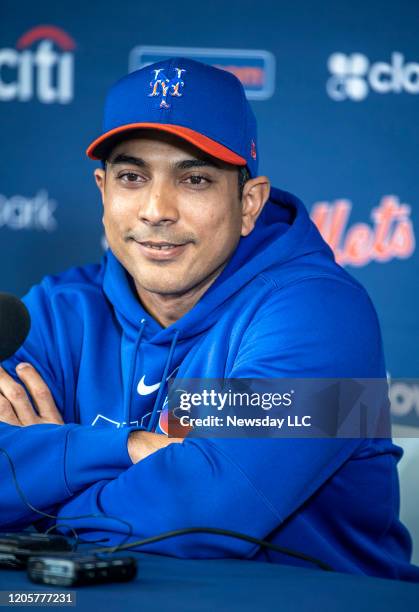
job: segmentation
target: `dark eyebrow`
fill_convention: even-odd
[[[185,159],[175,163],[174,168],[181,170],[204,167],[211,167],[220,169],[221,165],[211,158],[203,158],[201,159],[196,158],[192,159]],[[107,162],[112,165],[121,164],[130,164],[142,168],[146,168],[150,166],[146,161],[141,158],[124,154],[119,154],[114,159]]]
[[[175,164],[175,168],[183,170],[186,169],[204,167],[212,167],[220,169],[221,165],[214,160],[205,158],[203,159],[187,159],[180,161]]]
[[[116,156],[114,160],[109,161],[108,163],[112,165],[121,164],[131,164],[142,168],[147,167],[148,167],[148,165],[143,159],[123,154],[120,154]]]

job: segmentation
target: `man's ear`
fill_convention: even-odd
[[[106,173],[104,169],[100,168],[96,168],[94,171],[94,175],[96,183],[97,186],[101,194],[102,199],[102,203],[104,203],[104,190],[106,177]]]
[[[265,176],[259,176],[248,180],[244,185],[242,197],[242,223],[241,236],[246,236],[250,234],[254,228],[256,221],[269,197],[270,191],[270,180]]]

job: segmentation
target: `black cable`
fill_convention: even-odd
[[[101,552],[115,552],[121,550],[126,550],[135,546],[136,548],[160,541],[166,539],[183,535],[195,533],[205,533],[230,537],[243,540],[258,545],[262,548],[268,549],[302,560],[312,563],[325,571],[335,571],[333,568],[324,562],[314,557],[276,545],[266,540],[259,539],[243,533],[229,530],[209,527],[193,527],[169,531],[158,535],[146,538],[111,548],[94,549],[90,551],[94,553]]]
[[[136,548],[167,539],[173,537],[195,533],[205,533],[224,536],[238,539],[252,543],[264,548],[272,550],[313,564],[325,571],[334,571],[333,568],[324,562],[316,558],[272,543],[243,533],[230,530],[208,527],[193,527],[174,530],[170,531],[154,536],[128,543],[124,543],[131,537],[133,530],[131,524],[124,520],[119,518],[104,514],[91,514],[69,517],[58,517],[39,510],[32,505],[27,499],[18,482],[14,465],[12,460],[7,451],[0,447],[0,451],[2,451],[8,460],[16,489],[23,502],[33,511],[45,517],[57,520],[76,520],[88,518],[104,518],[118,521],[129,527],[129,532],[123,539],[120,545],[112,547],[103,547],[96,549],[90,549],[85,552],[92,553],[113,553],[122,550],[127,550],[135,546]]]
[[[65,525],[60,525],[54,524],[45,531],[44,534],[47,535],[52,531],[60,527],[65,527],[72,531],[74,535],[75,543],[74,543],[72,551],[76,551],[80,543],[81,544],[94,544],[104,542],[110,539],[108,538],[103,538],[95,540],[86,540],[80,537],[77,533],[76,529],[69,525],[63,524]]]
[[[68,517],[60,517],[45,512],[34,507],[28,500],[25,494],[19,485],[14,464],[9,454],[5,449],[0,447],[0,451],[5,455],[9,463],[11,469],[15,487],[22,501],[34,512],[48,518],[60,521],[65,520],[77,520],[89,518],[103,518],[117,521],[128,527],[128,532],[121,542],[122,547],[128,539],[132,536],[133,529],[131,524],[123,519],[109,515],[97,513],[98,514],[90,514]]]
[[[77,547],[80,544],[94,544],[103,542],[108,541],[111,539],[107,537],[98,539],[96,540],[87,540],[80,537],[78,537],[77,543]],[[126,540],[126,538],[123,539]],[[91,551],[86,551],[89,552]]]
[[[73,536],[75,540],[73,546],[70,552],[74,552],[77,548],[78,543],[80,538],[79,537],[76,530],[70,525],[64,525],[66,524],[62,525],[60,525],[69,529],[73,532]],[[54,524],[43,533],[47,535],[52,531],[56,529],[57,529],[57,524]]]

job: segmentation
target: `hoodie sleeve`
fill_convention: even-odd
[[[301,506],[357,452],[362,442],[355,439],[187,439],[181,444],[174,444],[151,455],[114,479],[97,482],[77,495],[60,508],[59,517],[68,524],[70,516],[99,511],[122,518],[131,524],[135,537],[139,539],[175,529],[202,526],[236,530],[260,538],[266,537]],[[274,291],[246,330],[232,372],[226,373],[226,377],[284,377],[288,376],[349,377],[370,377],[384,374],[380,335],[375,313],[365,293],[356,286],[325,279],[317,279],[296,284],[280,291]],[[226,537],[198,533],[161,541],[141,549],[164,554],[191,558],[251,557],[257,548],[251,544]],[[113,545],[123,540],[122,530],[115,524],[98,519],[76,521],[72,525],[86,536],[94,538],[107,536]]]
[[[40,510],[62,503],[84,487],[104,478],[114,478],[132,464],[127,449],[128,430],[110,430],[73,424],[59,425],[38,425],[19,427],[0,422],[0,528],[23,528],[40,516],[29,507],[28,503]],[[30,362],[39,372],[51,391],[58,409],[62,412],[64,400],[63,385],[59,366],[60,360],[55,348],[54,320],[50,312],[47,286],[43,283],[34,287],[23,300],[31,315],[32,323],[30,333],[21,348],[9,359],[3,362],[2,366],[17,382],[21,382],[15,372],[15,366],[22,361]],[[19,494],[17,484],[26,498],[26,503]],[[11,460],[16,473],[15,479],[7,454]]]
[[[132,429],[112,430],[76,425],[36,425],[21,427],[0,423],[0,528],[24,528],[41,516],[29,506],[42,511],[64,502],[80,490],[103,478],[115,478],[132,464],[127,449],[127,438]]]

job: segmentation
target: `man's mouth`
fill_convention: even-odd
[[[135,241],[139,247],[140,251],[148,260],[157,262],[158,261],[163,262],[174,261],[184,253],[190,243],[189,241],[182,243],[173,243],[165,241]]]
[[[179,246],[183,246],[183,243],[179,244],[164,242],[154,242],[148,241],[144,242],[140,242],[140,244],[146,247],[147,247],[158,250],[167,250],[175,248]]]

